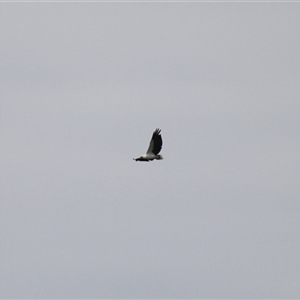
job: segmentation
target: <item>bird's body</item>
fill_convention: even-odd
[[[159,160],[163,159],[162,155],[159,155],[160,150],[161,150],[163,142],[162,143],[162,138],[160,133],[161,131],[160,129],[156,129],[153,133],[147,152],[143,155],[138,158],[133,159],[136,161],[145,161],[147,162],[152,161],[155,159]]]

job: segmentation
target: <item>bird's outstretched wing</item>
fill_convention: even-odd
[[[160,134],[161,130],[160,129],[156,129],[153,133],[152,138],[150,142],[149,147],[147,151],[147,154],[153,154],[157,155],[161,150],[163,142],[162,143],[162,138]]]

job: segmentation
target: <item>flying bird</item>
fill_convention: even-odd
[[[153,133],[147,152],[143,155],[138,158],[132,158],[136,161],[147,161],[147,162],[151,161],[155,159],[159,160],[163,159],[162,155],[158,155],[161,150],[163,142],[162,143],[162,138],[160,133],[161,131],[160,129],[156,129]]]

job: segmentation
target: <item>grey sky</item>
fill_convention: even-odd
[[[0,297],[7,298],[300,298],[300,141],[299,130],[300,94],[300,3],[0,3],[2,76],[1,107],[1,162]],[[132,160],[146,151],[152,132],[157,127],[162,128],[164,161],[138,163]]]

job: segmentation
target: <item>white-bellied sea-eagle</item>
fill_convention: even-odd
[[[162,155],[159,155],[160,150],[161,152],[162,144],[163,144],[161,134],[160,135],[161,130],[160,129],[156,129],[153,133],[149,146],[149,147],[146,153],[138,158],[132,158],[136,161],[147,161],[147,162],[151,161],[155,159],[159,160],[163,159]]]

